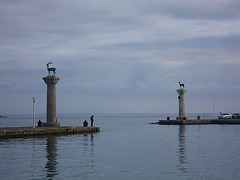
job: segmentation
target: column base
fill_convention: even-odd
[[[177,119],[175,120],[183,120],[181,121],[185,120],[188,120],[188,118],[184,116],[180,116],[175,118]]]
[[[47,127],[59,127],[60,125],[60,123],[54,122],[47,122],[42,124],[44,125],[42,126]]]

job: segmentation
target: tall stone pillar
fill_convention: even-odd
[[[56,114],[56,85],[60,78],[55,76],[46,76],[48,77],[44,77],[43,79],[47,85],[47,122],[42,124],[44,125],[42,126],[60,126],[60,123],[57,123]]]
[[[176,117],[176,120],[187,120],[187,117],[185,115],[185,103],[184,94],[188,91],[184,89],[179,88],[181,89],[175,90],[178,92],[179,96],[178,95],[179,103],[179,115],[180,116]]]

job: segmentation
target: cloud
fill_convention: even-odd
[[[46,86],[41,78],[47,75],[46,63],[52,61],[57,70],[57,75],[61,78],[57,86],[59,103],[58,107],[60,112],[79,112],[79,108],[84,111],[133,112],[158,112],[159,107],[167,112],[176,112],[176,90],[178,86],[178,81],[185,83],[190,97],[197,101],[201,99],[203,105],[215,98],[220,102],[224,102],[223,97],[234,105],[228,107],[235,108],[239,96],[239,60],[240,14],[238,10],[239,2],[235,0],[226,1],[222,0],[205,1],[199,0],[189,1],[185,0],[178,2],[171,0],[149,0],[117,1],[107,0],[99,1],[95,0],[91,1],[85,0],[78,1],[74,0],[65,1],[61,0],[45,1],[35,1],[25,0],[21,1],[0,1],[0,20],[1,24],[0,33],[1,38],[0,47],[0,93],[3,100],[0,108],[7,113],[11,111],[3,105],[7,104],[12,108],[11,112],[22,112],[19,105],[9,104],[13,93],[16,92],[20,95],[13,97],[27,106],[26,98],[35,95],[41,99],[37,102],[41,103],[40,113],[45,111],[45,95]],[[23,111],[28,111],[31,107],[26,107]]]
[[[144,5],[145,6],[141,6],[142,8],[142,12],[162,14],[176,18],[185,19],[205,19],[209,20],[210,19],[215,20],[232,19],[236,19],[240,17],[240,14],[238,10],[237,10],[239,6],[239,1],[235,0],[230,1],[220,0],[214,0],[210,1],[204,0],[197,0],[191,1],[187,0],[179,1],[169,0],[171,1],[164,0],[160,1],[154,0],[150,2],[152,3],[145,3],[147,1],[140,1],[144,3]]]

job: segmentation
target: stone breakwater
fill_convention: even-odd
[[[151,124],[168,125],[196,125],[213,124],[240,124],[240,119],[229,120],[221,119],[210,119],[208,120],[158,120],[160,121],[153,123],[149,123]]]
[[[60,134],[65,135],[70,134],[89,133],[97,132],[101,130],[100,129],[99,127],[36,127],[35,129],[32,127],[8,127],[4,128],[0,128],[0,138],[18,137],[33,136],[47,135],[56,134]]]

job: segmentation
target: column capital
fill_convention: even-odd
[[[44,80],[46,84],[57,84],[60,78],[55,76],[46,76],[48,77],[43,77],[43,81]]]
[[[188,91],[185,89],[177,89],[176,92],[177,90],[178,94],[184,94]]]

